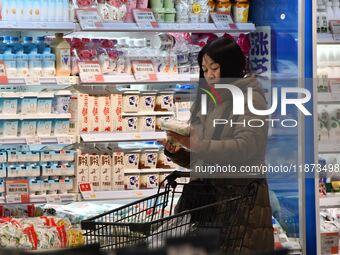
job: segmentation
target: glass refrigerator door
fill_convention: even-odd
[[[302,139],[305,127],[304,122],[311,121],[312,118],[305,119],[303,114],[293,105],[288,105],[286,114],[284,114],[280,103],[278,103],[278,109],[269,117],[277,121],[271,125],[266,157],[267,165],[273,168],[267,173],[269,185],[275,235],[276,248],[283,247],[298,251],[302,249],[305,254],[314,254],[305,251],[305,249],[315,252],[315,247],[309,248],[305,246],[305,224],[306,220],[305,213],[305,185],[313,185],[314,178],[305,178],[304,170],[300,167],[309,161],[313,162],[313,153],[305,150],[305,143]],[[304,80],[308,75],[306,71],[304,50],[306,46],[303,37],[305,32],[304,21],[305,17],[304,12],[307,7],[303,1],[295,0],[289,1],[277,0],[279,1],[263,0],[256,2],[250,11],[252,20],[256,25],[257,31],[251,34],[252,49],[250,59],[250,66],[259,76],[266,91],[268,104],[272,105],[276,97],[276,88],[279,96],[278,102],[282,102],[283,88],[293,88],[304,87],[308,89],[309,83]],[[304,105],[311,112],[311,102]],[[296,119],[296,127],[289,122]],[[293,93],[286,97],[297,98]],[[315,229],[311,223],[310,227],[315,234]],[[308,141],[313,142],[312,138],[305,137]],[[287,239],[283,241],[282,237],[286,235]]]

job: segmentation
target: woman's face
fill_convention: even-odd
[[[220,78],[220,66],[218,63],[214,62],[212,58],[210,58],[206,53],[203,57],[202,64],[202,69],[204,74],[204,78],[205,78],[208,84],[214,84],[219,82]]]

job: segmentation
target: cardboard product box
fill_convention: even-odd
[[[99,132],[100,130],[99,111],[99,97],[95,96],[89,96],[90,116],[89,114],[90,124],[90,132]]]
[[[89,155],[87,154],[81,153],[79,150],[76,157],[76,176],[74,184],[74,188],[73,190],[74,192],[78,192],[79,190],[79,184],[84,183],[88,183],[89,181]]]
[[[124,190],[124,153],[122,152],[115,152],[114,151],[112,161],[113,159],[112,176],[112,189],[115,190]]]
[[[101,182],[100,178],[101,174],[100,160],[100,156],[98,155],[89,155],[89,181],[92,185],[93,186],[93,190],[96,191],[100,190],[100,186]]]
[[[111,103],[110,96],[102,96],[100,97],[99,98],[99,131],[102,132],[111,132],[113,123],[112,122]]]
[[[112,127],[112,131],[122,131],[123,129],[122,107],[123,103],[123,99],[122,94],[111,94],[110,98],[111,104],[111,111]]]
[[[101,171],[100,175],[101,185],[101,190],[106,191],[108,191],[112,189],[112,159],[111,155],[100,155],[100,161]]]
[[[70,110],[69,110],[71,114],[70,125],[70,130],[72,134],[76,134],[80,132],[82,132],[86,133],[90,131],[90,125],[89,120],[91,106],[90,108],[90,96],[87,94],[76,93],[78,94],[74,94],[71,96],[70,105]]]

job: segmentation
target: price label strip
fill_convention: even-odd
[[[0,61],[0,84],[8,84],[8,79],[5,66],[4,61]]]
[[[29,184],[28,180],[20,179],[16,180],[6,180],[6,202],[9,203],[28,203],[30,202],[29,191]]]
[[[133,72],[136,80],[137,81],[155,81],[157,80],[157,76],[155,71],[154,66],[151,60],[131,60]]]
[[[83,183],[79,184],[79,189],[84,200],[89,200],[96,199],[96,195],[93,189],[93,187],[91,183]]]
[[[57,204],[61,204],[62,202],[60,195],[56,195],[58,194],[54,195],[50,195],[46,196],[46,202],[48,203]]]
[[[104,78],[101,70],[100,65],[98,61],[84,61],[78,63],[79,69],[79,74],[81,82],[86,83],[97,83],[104,82]]]
[[[147,9],[133,9],[133,14],[135,21],[140,29],[147,29],[158,28],[159,26],[159,25],[156,20],[152,11],[152,10],[145,8]]]
[[[231,18],[230,13],[226,12],[217,12],[215,13],[211,13],[211,17],[217,29],[237,29],[236,24],[234,24],[232,17]]]
[[[94,29],[103,27],[102,21],[98,13],[97,9],[93,8],[88,8],[90,9],[77,9],[76,11],[76,15],[82,29]]]

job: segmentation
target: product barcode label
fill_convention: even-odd
[[[104,80],[100,66],[98,61],[86,61],[82,62],[79,62],[78,64],[79,68],[79,72],[80,80],[85,83],[90,83],[103,82]]]
[[[154,16],[153,12],[149,9],[133,9],[133,13],[135,20],[139,27],[143,29],[148,28],[157,28],[158,26],[158,24]]]
[[[28,180],[21,179],[23,180],[17,179],[19,180],[6,180],[5,184],[6,188],[6,202],[9,203],[28,203],[29,201],[29,185]]]
[[[82,29],[89,29],[98,28],[103,26],[101,20],[101,19],[96,9],[92,8],[94,9],[85,9],[87,10],[81,9],[77,9],[76,12],[77,17],[79,22]]]

